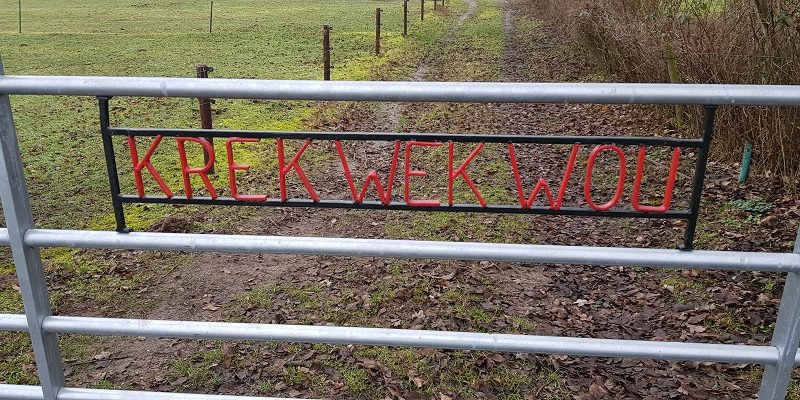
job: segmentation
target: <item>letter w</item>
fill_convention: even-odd
[[[341,161],[345,176],[355,203],[362,203],[370,184],[373,183],[380,200],[384,205],[388,205],[391,201],[391,196],[396,172],[399,153],[401,146],[400,141],[395,141],[392,162],[385,191],[377,171],[373,170],[369,172],[360,193],[357,192],[348,163],[341,144],[338,140],[334,142]]]
[[[572,148],[559,190],[557,198],[554,199],[552,192],[548,184],[544,178],[540,178],[529,197],[525,198],[513,143],[508,144],[511,165],[519,197],[520,204],[522,208],[531,208],[538,194],[543,190],[548,200],[550,209],[555,210],[560,210],[562,206],[563,200],[570,177],[574,167],[579,148],[579,144],[574,144]]]

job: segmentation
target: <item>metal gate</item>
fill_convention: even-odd
[[[634,84],[345,82],[109,77],[5,76],[0,63],[0,193],[7,227],[0,230],[0,244],[11,247],[24,303],[25,315],[0,314],[0,330],[25,331],[30,334],[41,386],[0,385],[0,399],[232,399],[241,397],[73,388],[66,387],[56,334],[79,334],[348,344],[423,347],[526,353],[760,364],[765,367],[759,399],[785,399],[792,370],[800,361],[797,353],[800,325],[800,232],[794,254],[649,249],[335,238],[127,232],[117,219],[119,232],[39,229],[35,228],[8,95],[47,95],[96,96],[102,98],[123,96],[348,101],[515,103],[675,104],[714,107],[771,106],[800,106],[800,86]],[[462,260],[583,265],[784,272],[787,278],[771,344],[766,346],[625,340],[348,327],[95,318],[52,315],[39,251],[40,247],[165,250],[199,252],[261,253]],[[676,216],[696,222],[697,209]],[[103,122],[104,139],[114,132]],[[699,163],[696,173],[702,179],[704,163]],[[117,192],[112,193],[116,202],[127,200]],[[401,135],[387,133],[388,140]]]

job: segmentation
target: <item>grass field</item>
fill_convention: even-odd
[[[196,64],[203,63],[216,67],[213,78],[322,79],[321,40],[322,24],[333,25],[333,80],[391,79],[407,76],[443,28],[442,18],[430,12],[424,23],[413,19],[410,37],[401,37],[402,9],[396,2],[343,0],[331,1],[316,0],[299,2],[234,0],[215,5],[215,33],[207,34],[207,8],[190,1],[139,3],[118,0],[75,3],[64,1],[23,2],[23,34],[16,33],[16,1],[4,0],[0,2],[0,50],[7,74],[44,75],[178,76],[193,77]],[[39,227],[108,229],[113,227],[102,149],[98,134],[97,102],[92,98],[14,96],[12,102],[35,215]],[[316,107],[306,102],[219,101],[215,104],[214,127],[288,130],[302,128]],[[112,124],[132,126],[199,128],[196,101],[189,99],[120,98],[112,101]],[[152,207],[139,214],[134,206],[129,221],[136,228],[147,227],[166,213],[165,208]],[[383,7],[383,56],[373,55],[375,6]],[[258,149],[240,156],[257,169],[265,162]],[[164,163],[174,164],[174,149],[165,151]],[[175,170],[164,177],[172,183],[180,182],[179,174]],[[0,272],[14,272],[7,259],[0,268]],[[220,145],[217,159],[224,160],[224,149]],[[419,11],[412,5],[410,13]]]
[[[16,33],[16,1],[0,1],[0,50],[8,74],[57,75],[184,76],[193,76],[195,64],[203,63],[216,67],[213,77],[278,79],[321,79],[321,26],[332,24],[333,80],[361,80],[371,78],[402,78],[408,75],[433,39],[441,33],[443,19],[430,12],[424,23],[412,18],[411,36],[401,38],[402,8],[395,2],[372,2],[351,0],[286,2],[280,1],[232,1],[215,4],[215,32],[207,34],[207,8],[190,1],[163,3],[133,3],[126,1],[92,1],[75,4],[66,1],[24,2],[23,34]],[[42,227],[110,229],[113,224],[98,128],[97,104],[93,98],[14,97],[12,101],[37,224]],[[215,128],[300,130],[316,107],[306,102],[219,101],[214,107]],[[199,127],[195,101],[188,99],[125,99],[112,100],[112,123],[130,126]],[[130,207],[127,222],[136,229],[144,229],[173,209],[161,207]],[[374,11],[377,5],[383,8],[383,56],[372,54],[374,35]],[[263,154],[271,146],[267,143],[239,155],[257,171],[269,167]],[[161,164],[175,164],[174,150],[165,149]],[[9,257],[0,262],[0,273],[14,273]],[[164,175],[170,184],[179,184],[179,174],[174,170]],[[219,145],[218,159],[224,159],[224,149]],[[121,161],[121,169],[130,167]]]
[[[219,1],[215,4],[213,33],[208,33],[208,2],[181,0],[168,2],[122,1],[23,1],[23,34],[17,33],[17,0],[0,0],[0,50],[7,75],[85,75],[193,77],[196,63],[214,66],[213,78],[322,79],[321,33],[323,24],[331,24],[333,80],[406,79],[445,28],[448,15],[429,12],[422,23],[412,14],[408,37],[402,38],[402,6],[400,2],[347,0],[261,1],[247,0]],[[13,96],[12,103],[36,221],[39,227],[112,229],[113,221],[98,125],[97,101],[91,98]],[[53,292],[54,309],[58,310],[66,298],[106,303],[124,302],[127,296],[119,288],[152,276],[140,271],[122,280],[104,274],[112,263],[93,256],[80,256],[72,250],[45,249],[42,256],[49,275],[65,278]],[[215,128],[292,130],[304,128],[320,105],[307,102],[218,101],[214,107]],[[196,100],[187,99],[120,98],[112,100],[112,123],[127,126],[199,128]],[[4,333],[0,335],[0,382],[29,384],[36,382],[25,335]],[[6,247],[0,250],[0,312],[21,312],[21,299],[14,287],[14,268]],[[180,213],[187,209],[156,207],[131,207],[128,211],[129,224],[140,230],[168,214]],[[240,157],[257,171],[268,164],[263,153],[270,149],[270,142],[250,147],[250,152],[239,151]],[[375,7],[383,8],[382,56],[373,55]],[[83,344],[66,338],[64,344],[65,358],[78,355]],[[174,148],[165,148],[162,163],[175,164]],[[164,175],[175,186],[180,180],[177,170]],[[218,160],[224,160],[224,147],[218,146]],[[418,13],[418,2],[409,7],[411,13]],[[121,169],[127,167],[120,157]]]
[[[55,314],[139,318],[355,326],[649,339],[659,330],[670,339],[728,342],[770,333],[768,322],[750,323],[751,315],[764,317],[767,308],[722,304],[711,294],[729,290],[749,304],[774,300],[782,281],[773,275],[748,276],[736,282],[723,274],[688,275],[679,270],[651,271],[640,268],[579,269],[499,263],[250,254],[202,254],[175,252],[42,249]],[[571,65],[574,48],[547,32],[530,0],[455,0],[435,13],[429,0],[424,23],[418,20],[419,1],[411,1],[410,37],[400,37],[400,0],[217,0],[213,33],[207,33],[208,2],[138,0],[24,1],[24,34],[16,33],[16,0],[0,0],[0,48],[8,74],[60,75],[193,76],[196,63],[215,66],[214,78],[321,79],[321,26],[332,24],[333,80],[427,80],[431,81],[594,80],[596,73]],[[651,363],[622,368],[613,361],[465,351],[290,343],[234,342],[59,335],[69,386],[105,388],[339,398],[431,398],[566,399],[599,390],[593,381],[623,392],[619,378],[660,389],[662,383],[682,384],[683,375],[662,376],[661,370],[680,371],[681,363]],[[134,229],[224,233],[592,245],[670,247],[681,226],[645,225],[623,220],[558,219],[447,213],[372,212],[244,207],[166,207],[126,206],[128,223]],[[658,121],[641,121],[610,107],[570,108],[485,104],[398,104],[240,101],[218,100],[213,107],[215,128],[274,130],[375,130],[388,125],[407,132],[532,132],[568,126],[580,133],[661,126]],[[12,102],[38,227],[108,229],[114,227],[98,125],[97,101],[91,98],[13,96]],[[771,181],[739,187],[712,171],[705,196],[697,248],[790,251],[795,225],[785,223],[797,205]],[[111,123],[117,126],[199,128],[196,99],[115,98],[111,103]],[[237,147],[237,162],[253,165],[238,183],[243,192],[275,194],[277,184],[274,140]],[[0,383],[37,384],[37,377],[27,334],[0,332]],[[470,172],[488,200],[513,203],[504,146],[488,146]],[[321,190],[342,183],[337,154],[316,143],[302,157],[311,181]],[[419,151],[416,163],[431,174],[417,195],[442,199],[447,155],[444,147]],[[0,313],[20,313],[22,307],[8,250],[0,246]],[[170,186],[183,194],[174,141],[165,141],[153,161]],[[758,368],[709,374],[692,366],[685,374],[716,382],[736,382],[751,390],[760,375]],[[372,55],[375,7],[384,8],[384,55]],[[129,155],[120,141],[116,147],[124,192],[133,193]],[[622,333],[612,321],[645,308],[659,311]],[[692,336],[681,322],[697,310],[708,315],[702,327],[715,336]],[[460,180],[455,185],[457,201],[473,201],[473,195]],[[367,163],[384,153],[358,147]],[[550,161],[547,151],[531,151],[527,159]],[[212,179],[218,189],[228,187],[225,171]],[[218,169],[224,165],[224,146],[217,146]],[[156,184],[145,175],[148,193],[158,193]],[[201,154],[193,148],[191,164],[198,165]],[[636,287],[635,298],[618,294]],[[140,155],[148,141],[139,138]]]
[[[208,4],[185,0],[169,2],[90,1],[78,3],[63,1],[23,1],[23,34],[17,34],[17,0],[0,0],[0,50],[7,75],[84,75],[193,77],[196,63],[215,66],[214,78],[322,79],[321,25],[332,25],[333,80],[405,79],[415,68],[435,38],[442,34],[446,17],[429,11],[424,23],[417,20],[419,3],[409,4],[410,36],[402,38],[402,7],[398,2],[345,0],[328,1],[314,0],[293,2],[241,0],[217,2],[214,13],[214,33],[208,34]],[[103,230],[112,227],[107,181],[98,130],[97,102],[92,98],[14,96],[12,102],[35,215],[39,227],[68,228],[91,227]],[[306,102],[263,102],[219,100],[214,107],[215,128],[288,130],[304,128],[317,106]],[[120,98],[112,100],[112,125],[199,128],[196,101],[189,99]],[[129,221],[134,228],[147,227],[164,214],[164,208],[148,208],[144,214],[137,214],[135,206]],[[375,7],[383,8],[382,56],[373,55]],[[265,163],[263,154],[268,144],[240,156],[257,171]],[[174,150],[166,150],[161,164],[175,164]],[[181,181],[176,170],[164,176],[173,185]],[[224,148],[218,146],[218,159],[224,159]],[[2,271],[13,272],[7,262]],[[122,170],[129,166],[120,161]]]
[[[333,25],[333,80],[401,79],[407,76],[443,29],[442,18],[430,12],[423,23],[413,19],[408,38],[401,38],[402,8],[395,2],[372,2],[351,0],[286,2],[280,1],[231,1],[215,5],[215,33],[207,34],[207,9],[187,0],[164,5],[123,1],[91,1],[75,4],[66,1],[24,2],[24,34],[16,33],[16,1],[2,0],[0,6],[0,49],[7,74],[44,75],[193,76],[195,64],[204,63],[215,67],[214,78],[321,79],[321,28],[324,23]],[[100,229],[112,228],[105,170],[98,130],[97,102],[92,98],[14,96],[12,102],[35,215],[40,227],[68,228],[89,226]],[[301,129],[317,107],[306,102],[219,101],[214,107],[215,128],[269,129],[280,130]],[[196,101],[189,99],[120,98],[112,100],[112,125],[199,128]],[[383,56],[373,55],[374,11],[377,5],[383,8]],[[134,211],[131,222],[137,229],[148,225],[164,214],[157,209],[140,218]],[[257,169],[264,159],[257,152],[241,156]],[[180,181],[176,172],[164,176],[172,184]],[[174,164],[174,153],[167,150],[164,163]],[[225,157],[220,145],[218,159]]]
[[[374,36],[374,12],[376,7],[384,7],[383,30],[387,49],[397,48],[402,27],[401,7],[396,2],[343,0],[294,2],[239,0],[219,2],[215,5],[214,33],[208,34],[208,3],[183,0],[170,2],[90,1],[75,3],[61,0],[23,2],[23,35],[17,34],[16,1],[2,0],[0,4],[0,30],[8,73],[27,74],[169,76],[192,76],[194,63],[207,63],[218,68],[217,77],[253,77],[268,79],[321,79],[321,27],[327,23],[334,27],[333,41],[335,46],[334,60],[338,63],[333,79],[363,79],[369,76],[369,68],[375,62],[363,62],[372,47]],[[360,58],[357,64],[347,63]]]
[[[408,39],[401,38],[402,10],[397,3],[348,0],[287,2],[279,1],[230,1],[215,5],[215,31],[207,34],[207,8],[190,1],[178,1],[159,6],[154,3],[132,3],[128,1],[91,1],[75,4],[66,1],[24,2],[24,34],[16,34],[16,1],[2,0],[0,4],[0,48],[8,74],[63,75],[162,76],[189,77],[194,75],[194,65],[202,63],[216,67],[213,78],[321,79],[321,26],[326,23],[333,25],[333,80],[362,80],[376,77],[403,77],[415,66],[414,58],[424,54],[425,46],[436,34],[441,19],[431,12],[425,22],[414,21]],[[104,195],[106,181],[97,133],[96,101],[86,98],[16,97],[12,100],[33,196],[35,212],[42,226],[71,227],[91,225],[94,218],[107,213],[108,203],[96,197]],[[297,129],[311,110],[306,103],[263,103],[224,101],[216,105],[215,126],[221,128],[278,129]],[[135,126],[197,127],[196,102],[189,100],[120,99],[113,101],[112,122]],[[384,9],[383,36],[384,55],[377,57],[372,54],[374,35],[374,12],[377,5]]]

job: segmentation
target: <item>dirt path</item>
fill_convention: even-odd
[[[188,315],[184,309],[178,312],[172,301],[166,301],[151,311],[148,318],[160,319],[193,317],[204,318],[210,314],[204,307],[209,308],[208,303],[225,304],[241,294],[241,288],[256,287],[277,278],[297,273],[302,274],[304,270],[317,264],[317,258],[311,257],[300,263],[298,257],[275,255],[236,255],[214,254],[200,256],[199,265],[207,267],[198,268],[187,274],[179,268],[173,273],[165,277],[160,284],[168,300],[183,299],[181,305],[191,310]],[[338,213],[319,209],[299,210],[269,210],[255,220],[242,221],[245,227],[239,229],[239,233],[270,235],[295,235],[373,237],[383,235],[379,230],[371,229],[344,230],[335,224]],[[444,43],[451,42],[464,23],[476,13],[477,5],[476,0],[466,0],[467,8],[439,40]],[[394,132],[399,129],[399,122],[405,106],[399,103],[387,103],[384,109],[383,131]],[[441,62],[435,49],[429,53],[410,77],[410,81],[424,81],[433,64]],[[367,149],[367,154],[361,157],[366,162],[376,159],[379,149]],[[225,268],[212,267],[220,264]],[[434,49],[441,48],[437,44]],[[375,145],[369,141],[367,145]]]
[[[767,338],[761,332],[763,321],[774,321],[775,308],[763,300],[758,307],[739,308],[751,298],[747,291],[766,293],[746,282],[770,280],[780,282],[781,277],[767,274],[747,274],[738,281],[727,272],[692,272],[636,271],[620,268],[582,268],[551,266],[543,272],[557,284],[543,289],[543,298],[532,302],[539,320],[539,333],[611,338],[749,343],[760,342]],[[748,398],[756,391],[751,367],[646,361],[563,358],[558,368],[567,378],[568,386],[583,398]],[[559,21],[548,22],[536,0],[504,0],[504,32],[506,36],[504,78],[509,81],[589,81],[603,79],[594,74],[597,68],[574,54],[580,50],[565,40],[558,28]],[[573,105],[507,105],[499,107],[502,118],[513,122],[505,127],[516,133],[604,135],[675,135],[671,125],[652,107]],[[635,221],[568,218],[543,219],[532,228],[532,235],[547,243],[576,245],[670,247],[676,246],[682,226],[655,220]],[[707,179],[704,210],[724,209],[729,198],[770,196],[752,186],[736,188],[730,183],[735,171],[729,166],[712,163]],[[552,172],[563,170],[563,153],[539,146],[519,151],[526,167],[536,176],[558,179]],[[796,227],[787,227],[771,242],[741,243],[735,248],[756,251],[766,248],[789,250],[785,243]],[[712,224],[701,227],[699,245],[723,249],[730,245],[725,239],[709,243],[701,238],[710,231],[730,229]],[[771,198],[789,208],[798,207],[798,202],[785,195]],[[726,316],[739,315],[742,324],[729,324]],[[765,184],[778,191],[779,183],[773,178]],[[709,223],[717,218],[706,213],[702,218]],[[736,305],[724,299],[731,294],[737,298]],[[528,27],[532,22],[540,25],[532,32]],[[579,306],[584,302],[596,305],[589,308]],[[535,167],[542,164],[549,166],[542,169]],[[777,293],[768,293],[773,300]],[[683,185],[689,185],[684,176]]]
[[[265,255],[208,254],[193,258],[149,252],[149,263],[163,263],[163,271],[153,278],[143,296],[156,299],[158,304],[143,311],[144,318],[408,328],[654,340],[742,343],[764,343],[779,292],[765,289],[781,285],[781,278],[768,274],[732,274],[573,266]],[[156,390],[340,398],[621,398],[626,399],[707,398],[744,399],[755,391],[753,376],[759,371],[749,366],[505,354],[351,346],[201,342],[185,340],[103,340],[113,355],[100,358],[70,382],[89,387],[103,378],[120,386]],[[216,233],[353,237],[443,238],[462,241],[487,239],[471,236],[483,232],[493,240],[528,243],[612,246],[673,247],[683,227],[665,222],[533,217],[516,220],[490,217],[306,209],[261,209],[226,217],[226,228],[215,228]],[[395,105],[382,108],[382,130],[497,132],[517,134],[670,134],[669,125],[653,109],[612,106],[556,105]],[[779,223],[800,217],[797,200],[782,195],[779,179],[761,180],[737,187],[724,166],[712,165],[706,197],[708,210],[729,210],[714,218],[765,218],[738,228],[721,222],[703,227],[705,248],[784,251],[790,248],[796,225]],[[500,75],[491,79],[513,81],[596,81],[594,70],[537,11],[536,0],[503,0],[502,30],[505,36]],[[526,175],[556,179],[563,162],[563,149],[541,147],[519,148],[519,159]],[[441,76],[454,66],[437,52],[430,53],[412,75],[412,81]],[[729,200],[761,195],[777,218],[726,209]],[[480,8],[475,0],[467,0],[468,7],[440,43],[450,51],[463,50],[453,38]],[[349,130],[375,130],[375,121],[353,109],[337,127]],[[385,148],[366,149],[357,157],[375,165],[385,164]],[[192,221],[206,221],[210,215],[189,215],[165,225],[193,231]],[[342,185],[338,169],[321,178]],[[568,202],[583,194],[569,191]]]
[[[487,273],[493,290],[515,300],[506,305],[513,316],[512,306],[526,308],[536,334],[610,338],[728,343],[763,343],[768,340],[769,324],[775,317],[774,301],[780,294],[767,289],[781,284],[783,277],[773,274],[732,274],[724,272],[671,271],[616,268],[503,265],[497,274]],[[502,104],[476,107],[451,105],[431,110],[417,106],[409,116],[410,131],[496,132],[517,134],[624,135],[631,136],[678,135],[656,107],[606,105]],[[760,372],[752,366],[560,357],[540,357],[538,365],[552,365],[565,380],[567,388],[578,398],[745,398],[758,391],[753,376]],[[758,224],[735,222],[744,215],[730,200],[761,199],[773,206],[771,210],[792,219],[800,205],[798,198],[787,191],[778,178],[757,179],[762,183],[735,184],[735,166],[712,163],[709,170],[697,246],[711,250],[790,251],[797,223],[781,225],[765,214],[745,216],[763,221]],[[590,60],[574,56],[581,53],[559,30],[559,21],[547,21],[537,0],[508,0],[504,2],[503,29],[506,39],[503,52],[502,80],[509,81],[545,82],[550,81],[575,82],[603,80]],[[521,238],[524,242],[590,246],[676,248],[680,241],[683,224],[656,220],[620,220],[577,218],[531,217]],[[516,151],[526,175],[558,182],[566,160],[564,148],[541,146],[520,146]],[[520,291],[502,280],[504,276],[519,276],[528,284]],[[686,198],[691,168],[679,178],[682,196]],[[584,193],[570,189],[565,198],[570,202],[580,201]],[[635,158],[634,149],[626,149],[629,159]],[[524,182],[529,189],[536,183],[535,179]],[[558,393],[552,385],[545,385],[550,393]],[[467,271],[476,266],[464,265]]]
[[[383,106],[381,114],[383,117],[383,121],[377,124],[379,131],[390,132],[397,132],[401,129],[400,122],[405,106],[400,103],[388,103]],[[466,0],[467,8],[459,17],[454,25],[444,34],[440,40],[443,43],[451,42],[454,38],[456,32],[462,27],[465,22],[475,14],[478,6],[476,0]],[[410,81],[424,81],[432,67],[433,63],[440,62],[439,57],[439,53],[434,50],[440,46],[434,45],[433,50],[422,61],[409,78]]]
[[[185,254],[151,253],[150,263],[163,263],[163,271],[158,271],[153,279],[145,283],[141,293],[154,306],[141,309],[138,315],[124,315],[137,318],[218,321],[229,321],[236,314],[249,314],[248,310],[232,309],[254,290],[277,286],[298,288],[352,279],[353,270],[370,271],[370,275],[385,274],[385,262],[375,263],[376,260],[266,254]],[[72,385],[90,386],[101,380],[124,382],[124,386],[152,390],[199,389],[198,385],[185,377],[176,377],[174,360],[189,358],[210,348],[206,343],[174,339],[116,338],[98,338],[97,345],[112,354],[87,363],[82,360],[69,360],[88,367],[79,367],[81,373],[73,373],[74,367],[68,367],[68,379]],[[228,215],[239,220],[225,225],[236,228],[216,229],[215,233],[292,236],[365,237],[385,237],[383,223],[372,222],[373,218],[387,219],[393,216],[356,212],[349,216],[335,210],[315,209],[265,209],[241,217]],[[168,232],[195,231],[195,221],[207,220],[209,216],[200,214],[179,215],[166,218],[154,226],[154,230]],[[279,307],[270,315],[258,314],[258,320],[246,318],[251,322],[294,323],[320,323],[316,319],[301,313],[282,312]],[[475,13],[478,7],[476,0],[466,0],[467,8],[440,39],[440,44],[451,42],[458,31]],[[397,131],[405,106],[393,103],[384,106],[382,131]],[[423,81],[434,64],[438,63],[438,53],[434,50],[427,55],[410,77],[410,81]],[[253,386],[238,386],[226,383],[223,393],[253,393]],[[111,316],[116,310],[85,309],[75,313],[90,316]],[[123,259],[131,258],[127,252],[97,251],[97,257],[114,258],[124,252]],[[353,157],[368,163],[378,157],[375,151]],[[364,281],[360,296],[374,288]],[[377,321],[361,325],[382,326],[386,321]],[[339,174],[332,171],[331,180],[340,180]],[[366,122],[357,118],[356,125]],[[352,165],[354,175],[360,172]],[[349,265],[346,270],[336,265]],[[279,356],[271,353],[268,360]],[[288,395],[297,396],[291,389]]]
[[[508,81],[515,74],[511,71],[511,67],[516,64],[510,62],[513,58],[513,54],[515,51],[514,41],[510,40],[514,32],[513,30],[512,11],[509,5],[509,0],[500,0],[503,11],[503,33],[505,38],[503,52],[504,57],[503,70],[503,74],[504,80]]]

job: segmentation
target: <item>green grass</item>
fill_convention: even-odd
[[[0,381],[11,384],[16,384],[31,385],[38,384],[38,378],[34,364],[30,339],[26,333],[6,332],[0,332]]]
[[[796,400],[800,399],[800,384],[798,384],[797,380],[792,380],[790,383],[788,392],[787,397],[787,399],[792,400]]]
[[[210,349],[197,352],[190,357],[178,359],[171,364],[170,373],[175,379],[186,379],[181,385],[182,388],[192,390],[204,389],[208,390],[218,385],[220,380],[216,372],[211,369],[222,361],[222,349],[220,343]]]
[[[115,389],[117,388],[115,384],[109,380],[105,379],[102,379],[94,384],[92,388],[99,389]]]
[[[22,313],[23,309],[22,300],[20,292],[14,287],[2,287],[0,290],[0,313]]]
[[[322,79],[321,25],[332,24],[333,80],[406,79],[448,25],[448,15],[430,13],[423,22],[412,19],[408,37],[401,37],[401,5],[395,3],[354,0],[308,0],[291,2],[275,0],[228,0],[215,3],[214,33],[207,34],[207,2],[184,0],[164,2],[90,0],[78,3],[61,0],[23,1],[23,34],[17,34],[17,1],[0,0],[0,48],[7,75],[91,75],[193,77],[196,63],[215,66],[214,78]],[[34,213],[38,227],[112,229],[114,224],[99,130],[97,103],[94,98],[12,96],[12,105]],[[105,260],[103,253],[46,248],[41,254],[49,276],[57,283],[50,297],[56,311],[74,312],[91,303],[97,309],[138,317],[151,305],[152,295],[136,293],[173,265],[189,262],[186,256],[138,253],[126,260]],[[318,115],[334,116],[339,106],[312,102],[218,100],[213,107],[215,128],[274,130],[304,130]],[[111,102],[111,123],[116,126],[199,128],[196,99],[114,98]],[[166,216],[183,218],[202,211],[204,218],[190,221],[193,231],[234,229],[241,216],[254,211],[235,209],[134,205],[125,207],[128,226],[143,231]],[[277,194],[275,141],[235,146],[237,162],[252,165],[251,171],[238,174],[240,192]],[[36,384],[28,340],[23,334],[0,333],[0,382]],[[204,352],[201,359],[176,360],[172,372],[186,378],[186,388],[213,387],[216,379]],[[174,141],[165,140],[152,160],[170,187],[183,194]],[[123,190],[133,194],[130,158],[122,140],[114,141]],[[12,287],[0,290],[0,312],[22,312],[19,294]],[[375,6],[383,7],[382,56],[373,55]],[[303,309],[325,306],[307,292],[291,291],[288,295]],[[1,250],[0,274],[13,274],[14,270],[6,250]],[[324,164],[334,158],[309,150],[303,160]],[[216,147],[217,167],[224,172],[225,151],[222,145]],[[216,188],[227,188],[227,176],[223,172],[212,179]],[[198,164],[202,153],[189,145],[190,164]],[[265,292],[251,298],[265,307],[271,297]],[[147,192],[156,193],[155,183],[145,174]],[[139,140],[140,155],[149,142],[143,138]],[[112,269],[127,266],[131,271],[116,274]],[[201,183],[195,179],[193,185],[197,191]],[[96,383],[105,388],[110,382]]]
[[[339,371],[342,376],[344,382],[347,386],[348,390],[351,394],[358,395],[362,394],[368,389],[368,375],[362,368],[347,365],[340,368]]]
[[[299,2],[236,0],[216,3],[214,33],[207,34],[207,4],[186,0],[170,2],[88,1],[77,4],[61,0],[24,2],[24,34],[16,34],[16,1],[0,0],[0,48],[8,74],[147,76],[193,77],[195,64],[204,63],[215,67],[214,78],[321,79],[321,28],[324,23],[333,25],[333,80],[403,79],[411,72],[432,41],[443,32],[445,17],[431,13],[424,22],[412,21],[408,38],[401,37],[401,5],[378,3],[384,10],[382,32],[384,55],[373,55],[375,3],[355,0],[308,0]],[[90,98],[13,96],[12,100],[35,213],[40,226],[110,228],[110,203],[100,141],[96,101]],[[217,100],[214,117],[215,127],[282,130],[303,129],[317,104],[307,102],[264,102]],[[196,101],[189,99],[120,98],[111,100],[111,124],[146,127],[198,127]],[[260,145],[241,145],[236,158],[254,166],[248,176],[273,169],[274,144],[264,140]],[[172,189],[181,188],[174,141],[161,146],[155,163]],[[143,210],[134,208],[128,213],[134,228],[147,227],[170,209],[152,206],[142,218],[136,216]],[[124,190],[132,190],[128,156],[120,141],[116,143]],[[243,190],[274,189],[275,182],[245,184]],[[214,186],[227,187],[226,174],[219,174]],[[224,161],[224,146],[217,146],[217,160]],[[192,150],[191,161],[199,160],[199,151]],[[148,191],[156,187],[145,177]]]
[[[708,295],[703,291],[709,284],[698,279],[690,279],[678,276],[672,276],[662,280],[662,286],[671,292],[673,300],[678,304],[685,304],[692,301],[702,302],[708,300]]]

